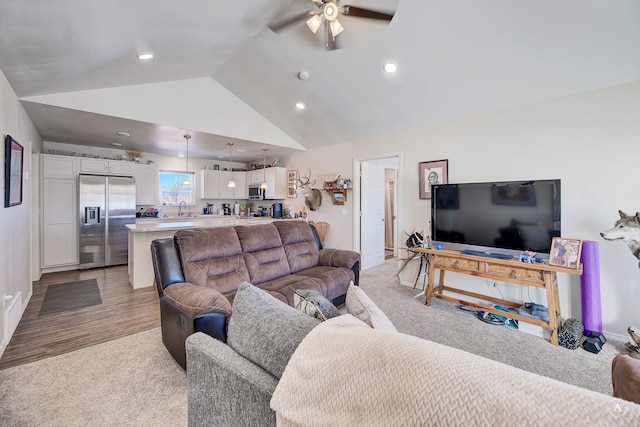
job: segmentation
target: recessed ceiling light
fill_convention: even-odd
[[[295,106],[300,110],[304,110],[306,106],[305,105],[303,102],[299,101],[297,102],[296,102]]]
[[[383,66],[384,71],[388,73],[395,73],[397,70],[397,64],[393,62],[386,62]]]
[[[116,146],[119,147],[123,145],[120,143],[115,142],[111,143],[112,146]]]
[[[235,151],[242,153],[243,153],[247,150],[243,149],[238,149]]]
[[[130,137],[130,133],[122,131],[118,131],[117,130],[116,135],[127,137]]]
[[[223,155],[217,155],[216,158],[221,159],[225,158],[224,157]]]
[[[153,58],[154,57],[154,53],[149,51],[144,51],[146,52],[140,52],[135,56],[140,60],[149,60]]]
[[[299,79],[304,81],[308,80],[310,76],[308,71],[304,70],[300,72],[299,71],[298,77]]]
[[[178,154],[178,157],[184,157],[186,156],[182,153]]]

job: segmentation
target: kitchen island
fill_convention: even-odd
[[[151,241],[162,238],[173,237],[176,231],[184,229],[191,229],[215,227],[223,227],[239,225],[249,225],[262,224],[276,220],[276,218],[263,217],[220,216],[208,215],[195,217],[173,218],[162,218],[150,220],[140,220],[135,224],[125,225],[128,229],[128,273],[130,283],[134,289],[154,286],[154,274],[150,246]]]

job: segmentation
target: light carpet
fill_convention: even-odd
[[[172,358],[162,344],[160,327],[62,355],[0,371],[0,426],[41,426],[183,426],[187,425],[186,373]]]
[[[449,302],[433,298],[430,306],[425,306],[425,295],[414,298],[420,291],[400,284],[398,279],[392,277],[398,269],[397,260],[388,260],[381,266],[361,272],[359,285],[388,316],[400,332],[430,340],[508,364],[522,369],[612,396],[611,373],[611,362],[614,356],[620,353],[626,354],[623,343],[609,340],[597,355],[580,348],[572,350],[550,344],[548,340],[502,326],[489,325],[476,318],[474,314],[460,310],[457,306]],[[448,279],[453,282],[455,274]]]
[[[171,357],[161,342],[160,327],[148,331],[58,356],[0,371],[0,425],[5,426],[187,426],[186,373]],[[393,275],[397,268],[396,260],[388,260],[384,265],[361,272],[360,285],[387,315],[401,332],[438,342],[565,382],[606,394],[612,394],[610,374],[611,359],[617,354],[624,351],[622,343],[608,342],[598,355],[580,349],[570,350],[552,345],[546,340],[504,327],[486,324],[448,302],[434,299],[430,307],[424,306],[424,296],[413,298],[420,291],[401,285]]]

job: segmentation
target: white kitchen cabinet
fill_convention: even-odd
[[[231,171],[207,170],[200,170],[200,199],[247,199],[246,172],[234,172],[233,176],[236,183],[236,189],[227,187],[228,182],[231,177]]]
[[[136,172],[136,169],[139,165],[133,162],[123,161],[113,161],[109,160],[108,163],[108,173],[111,175],[116,175],[135,176]]]
[[[159,205],[159,173],[157,165],[149,165],[137,164],[135,169],[136,187],[136,205]]]
[[[54,155],[42,154],[42,177],[45,178],[75,179],[78,173],[79,159],[75,157]]]
[[[135,176],[135,171],[136,163],[132,162],[112,160],[87,158],[81,158],[81,173],[90,173],[102,175],[116,175]]]
[[[82,173],[86,173],[107,174],[109,169],[108,161],[103,159],[83,158],[81,160],[81,166],[80,170]]]
[[[78,264],[78,245],[77,202],[76,179],[65,179],[43,178],[42,193],[42,222],[43,230],[42,241],[43,248],[42,268]]]
[[[233,190],[234,199],[248,199],[247,175],[249,173],[241,171],[242,172],[233,172],[234,181],[236,182],[236,186]]]
[[[210,170],[201,170],[199,174],[200,176],[200,199],[215,199],[219,198],[219,181],[220,177],[218,173],[220,171]]]
[[[265,177],[267,185],[267,188],[264,199],[285,199],[287,196],[287,175],[286,168],[278,167],[273,167],[265,169]]]
[[[255,169],[257,170],[252,170],[247,172],[247,185],[254,184],[259,184],[263,182],[263,175],[265,175],[265,173],[263,169]]]

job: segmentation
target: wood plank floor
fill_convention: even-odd
[[[159,300],[154,286],[135,290],[129,284],[127,266],[120,266],[44,274],[39,281],[33,283],[33,295],[17,328],[0,361],[0,370],[69,352],[158,327],[160,326]],[[38,316],[48,285],[88,279],[97,278],[103,304],[48,315]]]

